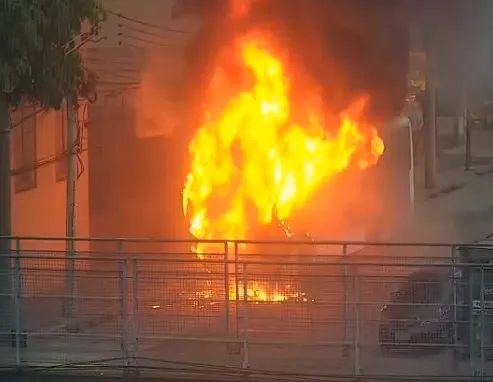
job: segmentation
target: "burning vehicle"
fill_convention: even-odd
[[[379,24],[391,29],[391,22],[384,22],[386,15],[369,22],[368,14],[329,2],[330,6],[311,1],[293,2],[232,0],[228,2],[208,2],[207,10],[201,7],[201,2],[181,1],[181,14],[186,13],[187,6],[206,15],[200,35],[195,42],[195,61],[200,63],[191,69],[198,109],[190,118],[189,162],[182,195],[183,213],[188,221],[191,235],[198,240],[221,240],[274,239],[279,233],[286,242],[293,236],[289,233],[300,231],[302,235],[326,240],[348,238],[358,224],[366,229],[375,224],[376,214],[365,214],[354,196],[362,188],[356,184],[378,163],[387,148],[378,127],[403,104],[405,93],[406,64],[403,71],[402,86],[384,87],[398,76],[395,70],[380,68],[379,58],[389,54],[389,46],[397,46],[394,40],[372,52],[364,43],[367,38],[378,40],[378,36],[368,37],[366,32]],[[344,44],[360,51],[356,58],[353,51],[345,50],[328,28],[327,19],[336,8],[340,18],[332,27],[333,34],[348,37]],[[200,260],[223,250],[216,245],[198,242],[192,249]],[[363,62],[362,55],[369,68],[379,68],[370,75],[354,67],[355,62]],[[358,223],[347,222],[350,208],[358,210]],[[402,60],[402,50],[407,61],[407,47],[405,43],[394,56]],[[255,281],[256,289],[247,293],[253,296],[266,295]],[[353,11],[356,23],[344,24]],[[372,180],[363,186],[369,193]],[[293,232],[288,225],[297,227]]]

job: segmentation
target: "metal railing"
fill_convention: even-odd
[[[461,263],[456,248],[463,245],[445,244],[321,242],[209,242],[217,251],[201,260],[191,251],[191,241],[77,239],[76,248],[82,243],[93,244],[78,252],[71,267],[67,266],[62,239],[12,238],[12,252],[3,256],[9,269],[0,269],[0,321],[9,324],[1,326],[0,364],[14,368],[62,365],[73,368],[90,365],[136,371],[204,373],[213,366],[217,372],[281,373],[365,376],[374,375],[414,376],[488,375],[493,354],[493,275],[493,268],[487,263]]]

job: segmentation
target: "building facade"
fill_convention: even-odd
[[[152,115],[147,115],[140,106],[141,113],[134,113],[139,108],[137,100],[143,89],[151,94],[153,99],[166,98],[156,92],[156,87],[150,89],[140,86],[145,78],[145,68],[150,63],[159,69],[153,73],[173,73],[159,68],[179,68],[179,63],[169,64],[178,56],[182,40],[178,40],[178,55],[163,48],[164,43],[170,36],[180,38],[188,35],[179,29],[167,31],[170,26],[173,1],[153,0],[140,4],[132,0],[105,0],[104,5],[110,11],[97,42],[86,44],[83,49],[85,65],[98,75],[98,102],[93,106],[81,105],[78,112],[78,144],[81,149],[77,159],[78,174],[76,185],[76,232],[78,237],[101,236],[143,236],[161,231],[152,228],[141,232],[126,229],[119,234],[120,226],[111,222],[123,221],[121,213],[127,209],[126,217],[132,216],[136,219],[150,214],[152,207],[143,207],[148,196],[145,190],[155,188],[152,184],[157,174],[144,176],[142,172],[147,167],[145,163],[137,163],[131,152],[155,153],[154,157],[146,159],[158,163],[157,154],[164,150],[164,146],[152,139],[144,139],[154,137],[159,141],[161,134],[155,131],[155,126],[166,126],[160,122],[164,115],[157,116],[162,109],[159,104],[147,105]],[[67,114],[64,107],[58,111],[41,111],[32,105],[24,104],[11,112],[12,126],[12,232],[15,236],[46,237],[64,237],[66,232]],[[23,249],[63,251],[66,247],[64,241],[29,240],[22,243]],[[89,250],[89,243],[78,243],[78,250]],[[140,191],[131,191],[129,186],[141,183]],[[95,129],[99,129],[91,141],[90,135]],[[118,203],[109,203],[115,196]],[[114,121],[115,114],[121,117]],[[112,194],[111,189],[120,191]],[[138,24],[142,21],[150,25]],[[115,166],[115,159],[120,166]]]
[[[58,111],[45,112],[32,105],[25,103],[11,111],[12,129],[11,133],[12,161],[12,232],[14,236],[42,237],[64,237],[66,230],[66,212],[67,146],[67,115],[65,106]],[[78,177],[76,185],[76,234],[83,237],[88,235],[88,184],[85,116],[88,107],[81,105],[78,112],[79,142],[81,149],[78,159]],[[21,243],[23,249],[63,251],[66,244],[62,241],[26,240]],[[85,246],[81,245],[79,249],[83,250]]]
[[[117,237],[182,237],[187,231],[181,212],[181,190],[184,178],[180,174],[180,166],[187,152],[186,147],[180,145],[174,132],[177,119],[185,114],[179,112],[177,103],[180,82],[183,78],[184,54],[188,42],[193,33],[194,20],[172,21],[173,0],[149,0],[140,4],[130,0],[105,0],[108,17],[99,34],[101,41],[96,44],[88,45],[86,52],[87,64],[98,76],[98,101],[89,107],[88,141],[90,169],[89,176],[89,197],[90,235],[94,237],[112,238]],[[114,244],[98,245],[92,247],[95,252],[114,251]],[[139,244],[133,251],[140,252],[153,249]],[[177,228],[183,220],[183,230]]]

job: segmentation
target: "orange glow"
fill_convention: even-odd
[[[364,101],[359,100],[338,118],[339,126],[332,134],[323,126],[324,113],[316,108],[307,112],[307,125],[302,125],[292,118],[292,112],[296,105],[292,105],[289,98],[290,84],[280,60],[256,40],[242,39],[239,43],[243,64],[254,74],[254,83],[237,92],[222,105],[212,105],[220,111],[209,111],[205,121],[190,144],[191,166],[183,193],[183,208],[185,215],[190,217],[190,231],[197,239],[246,239],[251,223],[268,224],[275,219],[284,220],[303,205],[314,191],[350,166],[354,161],[361,169],[375,164],[385,148],[374,127],[361,125],[355,120],[364,107]],[[214,75],[223,75],[220,65]],[[200,254],[208,251],[198,248]]]
[[[248,283],[246,291],[247,300],[251,302],[264,302],[279,303],[286,302],[289,300],[293,300],[305,302],[309,302],[307,298],[303,293],[291,290],[289,285],[282,288],[274,287],[274,288],[262,285],[258,281],[253,281]],[[231,284],[228,293],[230,301],[245,301],[245,289],[242,282],[238,282],[238,294],[236,291],[236,286],[234,282]],[[195,296],[202,300],[212,300],[220,298],[216,290],[210,289],[207,289],[196,292]]]
[[[190,144],[190,168],[183,191],[183,212],[190,222],[190,231],[196,239],[217,239],[238,240],[250,238],[255,227],[276,221],[285,221],[302,208],[312,195],[322,186],[350,167],[365,169],[375,164],[384,151],[384,145],[374,127],[363,122],[362,117],[366,104],[366,98],[359,98],[340,115],[331,115],[323,107],[317,87],[284,64],[282,56],[276,53],[275,41],[267,34],[248,32],[219,54],[206,99],[204,120]],[[248,298],[266,301],[278,301],[290,298],[286,294],[268,291],[260,285],[252,283],[248,290]],[[224,248],[209,244],[198,244],[194,250],[200,259],[210,253],[222,253]],[[296,94],[292,89],[298,79]]]
[[[230,0],[230,4],[232,16],[234,18],[240,18],[246,15],[249,11],[251,4],[251,0]]]

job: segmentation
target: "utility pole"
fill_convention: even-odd
[[[462,80],[459,85],[459,93],[458,95],[456,112],[454,124],[454,144],[459,147],[463,141],[465,134],[466,125],[467,121],[467,101],[466,86],[466,82],[464,78],[463,69],[461,69],[460,73],[460,77]]]
[[[424,138],[425,160],[425,187],[429,189],[435,188],[437,184],[436,177],[437,169],[436,126],[436,66],[437,55],[435,48],[435,44],[431,41],[430,31],[427,32],[425,48],[426,56],[426,93],[424,109]]]
[[[76,210],[75,206],[76,196],[76,189],[77,165],[76,161],[77,149],[76,141],[77,137],[77,99],[74,93],[66,98],[67,116],[67,150],[66,154],[67,168],[66,193],[66,285],[67,299],[65,307],[65,314],[68,319],[73,318],[76,310],[76,291],[75,268],[75,243],[76,231],[75,216]]]
[[[11,156],[10,133],[10,123],[7,99],[5,94],[0,92],[0,256],[10,255],[11,253],[11,219],[11,169],[10,162]],[[12,312],[13,314],[11,295],[11,282],[10,271],[11,267],[10,258],[0,258],[0,330],[7,333],[11,330],[13,321]],[[1,335],[0,345],[2,344],[5,336]]]
[[[471,128],[472,120],[471,115],[469,110],[466,111],[465,133],[465,170],[470,172],[473,168],[472,167],[472,153],[471,132]]]

